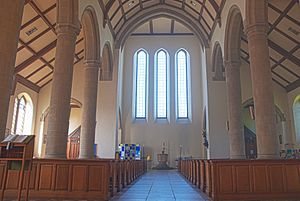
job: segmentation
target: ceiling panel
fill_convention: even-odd
[[[153,20],[153,27],[154,33],[170,33],[171,27],[171,20],[166,18],[161,18]]]

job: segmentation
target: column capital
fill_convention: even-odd
[[[57,24],[56,27],[57,34],[66,34],[75,35],[75,36],[79,35],[80,31],[80,26],[78,25],[73,24],[69,23],[59,23],[61,24]]]
[[[254,35],[266,35],[266,37],[269,29],[269,25],[266,23],[256,23],[254,24],[246,24],[244,30],[247,36],[250,37]]]
[[[224,61],[225,70],[226,69],[230,69],[228,68],[233,69],[239,69],[241,64],[241,61],[237,60],[239,61],[235,60],[237,61]]]
[[[85,60],[84,63],[83,63],[86,68],[89,68],[96,67],[100,68],[101,64],[101,61],[99,60]]]

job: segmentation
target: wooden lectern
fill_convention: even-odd
[[[25,200],[28,200],[29,189],[30,177],[32,167],[32,163],[34,147],[34,135],[10,135],[4,139],[0,144],[0,161],[6,161],[6,169],[5,167],[2,183],[2,188],[0,200],[3,201],[4,197],[4,193],[6,188],[8,172],[9,169],[12,169],[13,166],[17,166],[17,169],[19,169],[18,193],[18,201],[21,201],[23,183],[24,177],[25,169],[27,169],[27,181],[25,189],[26,193],[25,196]]]

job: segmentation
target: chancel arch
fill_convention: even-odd
[[[117,47],[123,47],[123,46],[127,39],[133,31],[146,22],[154,19],[161,18],[166,18],[173,19],[179,22],[185,26],[193,32],[199,40],[201,44],[204,48],[208,46],[208,37],[204,32],[203,27],[197,23],[194,18],[192,18],[188,15],[180,10],[181,9],[176,9],[169,6],[163,5],[159,5],[157,6],[151,7],[147,9],[132,16],[121,28],[118,32],[116,38],[117,43],[116,44]]]

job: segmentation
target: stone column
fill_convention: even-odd
[[[228,109],[229,132],[230,146],[230,159],[245,159],[245,147],[244,132],[242,114],[242,102],[241,93],[240,70],[240,62],[236,61],[228,61],[230,62],[225,62],[226,78],[227,91]]]
[[[84,92],[82,120],[81,126],[80,147],[80,154],[79,158],[94,158],[94,147],[95,137],[96,119],[97,103],[98,81],[98,76],[99,72],[100,62],[96,60],[89,60],[85,61],[84,74],[85,79],[84,84]]]
[[[72,83],[73,71],[73,66],[75,50],[76,39],[80,29],[78,17],[78,4],[77,0],[58,0],[58,17],[56,30],[57,32],[57,40],[55,60],[55,66],[54,70],[50,104],[48,129],[47,133],[46,158],[66,158],[66,152],[68,132],[70,111],[70,104]]]
[[[0,12],[0,25],[1,29],[0,36],[0,42],[1,46],[0,51],[0,95],[0,141],[2,141],[4,137],[6,128],[7,120],[7,116],[9,107],[9,103],[12,85],[13,79],[13,75],[17,50],[19,35],[21,24],[23,12],[24,4],[24,0],[10,0],[8,1],[1,1]]]
[[[245,29],[248,39],[248,45],[250,57],[250,66],[251,70],[253,94],[255,110],[255,117],[257,141],[258,155],[258,159],[270,159],[279,157],[278,142],[278,137],[276,132],[275,111],[273,93],[273,87],[269,56],[268,41],[267,30],[268,32],[268,21],[267,0],[246,0],[246,29]]]

